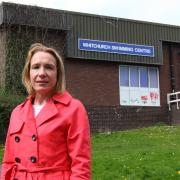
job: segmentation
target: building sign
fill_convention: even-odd
[[[81,50],[88,51],[105,52],[110,53],[125,54],[132,55],[145,56],[154,57],[154,46],[142,45],[131,44],[121,43],[106,41],[93,40],[87,39],[78,39],[78,48]]]

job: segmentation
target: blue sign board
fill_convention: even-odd
[[[110,53],[125,54],[132,55],[145,56],[154,57],[154,46],[142,45],[131,44],[121,43],[106,41],[93,40],[87,39],[79,39],[78,46],[79,49],[81,50],[88,51],[105,52]]]

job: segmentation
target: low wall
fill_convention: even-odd
[[[180,125],[180,106],[179,104],[179,109],[177,108],[177,104],[171,104],[171,108],[169,112],[170,116],[171,124],[174,125]]]
[[[164,108],[160,107],[137,107],[117,106],[86,106],[87,109],[90,122],[91,130],[93,132],[115,131],[124,130],[135,128],[138,128],[150,126],[155,124],[158,122],[164,122],[168,124],[170,124],[169,120],[168,107]]]

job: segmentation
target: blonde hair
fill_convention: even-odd
[[[25,64],[23,69],[22,76],[22,82],[26,89],[29,95],[35,95],[35,92],[31,84],[30,79],[30,68],[31,60],[34,54],[38,52],[46,52],[50,54],[56,59],[57,71],[57,80],[56,85],[54,91],[57,92],[61,92],[65,91],[65,75],[64,64],[62,58],[55,49],[48,47],[40,43],[34,43],[36,44],[32,44],[28,52]]]

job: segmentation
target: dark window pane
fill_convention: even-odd
[[[139,87],[139,80],[138,67],[130,67],[130,86],[133,87]]]
[[[129,86],[129,68],[126,66],[120,66],[120,85],[123,86]]]
[[[146,87],[144,88],[148,87],[148,69],[145,67],[140,67],[140,87]]]
[[[150,82],[150,88],[158,88],[158,76],[157,69],[155,68],[149,68],[149,72]]]

